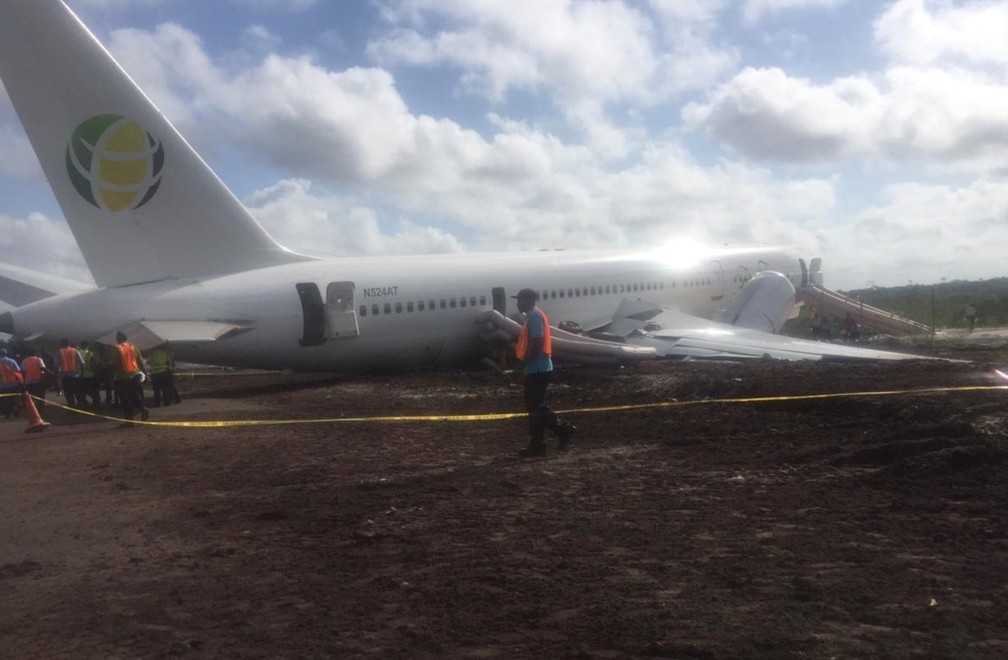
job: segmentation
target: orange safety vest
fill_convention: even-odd
[[[69,347],[59,349],[59,355],[62,373],[67,374],[76,373],[78,370],[78,363],[75,356],[79,355],[76,349]]]
[[[120,356],[120,365],[122,373],[130,374],[138,372],[139,368],[136,357],[136,350],[134,346],[128,342],[124,342],[116,346]]]
[[[15,384],[19,384],[23,382],[20,372],[12,369],[6,364],[4,362],[0,362],[0,378],[5,385]]]
[[[529,341],[528,332],[528,319],[527,317],[519,333],[515,351],[516,356],[521,360],[525,359]],[[539,312],[542,316],[544,325],[543,346],[543,353],[548,357],[552,355],[551,340],[551,332],[548,317],[540,308]]]
[[[28,383],[39,383],[42,379],[42,360],[37,356],[30,356],[25,358],[22,364],[22,367],[25,373],[25,378]]]

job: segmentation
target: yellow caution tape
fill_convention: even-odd
[[[573,408],[555,411],[559,414],[584,414],[720,404],[747,404],[861,397],[877,397],[907,395],[927,395],[951,393],[1008,390],[1008,386],[962,386],[896,390],[868,391],[776,396],[700,399],[685,401],[671,401],[596,407]],[[211,428],[349,423],[443,422],[467,422],[498,421],[527,417],[528,412],[517,412],[476,414],[410,415],[263,420],[175,421],[146,421],[132,420],[135,424],[156,427]],[[120,417],[115,417],[70,407],[32,395],[32,398],[73,413],[116,422],[127,421]],[[20,394],[5,394],[0,396],[20,396]]]

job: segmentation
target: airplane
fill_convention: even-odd
[[[143,348],[170,341],[179,360],[225,366],[313,371],[371,371],[445,367],[493,355],[515,339],[520,326],[510,296],[524,287],[535,288],[553,327],[553,355],[559,362],[625,364],[662,357],[819,359],[830,358],[883,360],[913,357],[905,354],[791,338],[776,334],[786,319],[796,314],[796,290],[821,277],[816,259],[810,267],[790,249],[761,247],[699,249],[684,245],[622,251],[554,250],[512,253],[317,258],[293,252],[277,244],[61,0],[0,0],[0,76],[97,286],[93,287],[0,263],[0,300],[15,306],[0,315],[0,330],[30,341],[54,343],[65,337],[110,343],[119,330]]]

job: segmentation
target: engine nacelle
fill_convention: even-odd
[[[788,318],[795,303],[795,288],[791,281],[783,274],[771,271],[762,271],[749,280],[728,305],[716,314],[714,320],[731,325],[776,334]]]

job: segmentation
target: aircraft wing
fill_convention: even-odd
[[[149,321],[145,320],[134,323],[106,334],[96,339],[99,343],[114,345],[116,333],[121,331],[128,337],[129,341],[142,350],[148,350],[167,342],[178,343],[193,343],[212,342],[240,333],[247,329],[233,324],[214,322],[180,321]]]
[[[789,360],[845,359],[850,360],[882,360],[927,359],[923,356],[886,351],[863,347],[807,340],[738,327],[685,314],[677,310],[666,309],[644,321],[630,318],[616,319],[606,327],[597,329],[593,334],[637,346],[653,348],[658,356],[709,359],[771,358]]]
[[[81,293],[94,288],[90,285],[33,270],[0,263],[0,301],[14,307],[18,307],[57,295]]]

